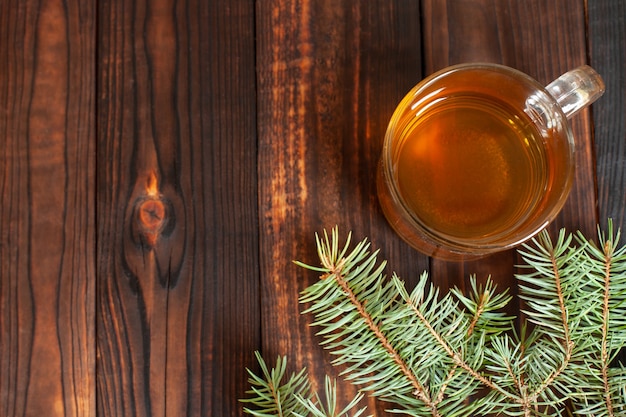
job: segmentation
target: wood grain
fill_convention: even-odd
[[[618,0],[599,0],[588,2],[590,57],[591,64],[601,75],[605,81],[606,91],[604,95],[593,107],[594,138],[595,142],[597,172],[599,219],[600,225],[605,226],[607,219],[612,218],[615,226],[626,230],[626,150],[626,70],[626,4]]]
[[[549,2],[540,1],[506,2],[489,0],[434,1],[424,0],[423,5],[425,67],[428,73],[456,63],[483,61],[505,64],[525,72],[545,85],[567,70],[586,63],[587,52],[585,38],[585,10],[581,2],[568,0]],[[572,123],[576,144],[576,176],[574,186],[567,203],[562,212],[549,228],[554,232],[563,227],[573,232],[577,230],[594,235],[596,222],[594,159],[589,112],[585,112],[574,117]],[[432,268],[433,279],[443,286],[453,286],[466,287],[469,274],[475,273],[483,278],[489,274],[503,287],[515,288],[514,269],[517,260],[514,251],[461,265],[434,260]]]
[[[419,7],[418,2],[396,1],[351,1],[274,0],[257,2],[257,36],[259,167],[260,203],[263,352],[267,360],[274,360],[277,355],[287,355],[292,361],[293,370],[305,365],[320,388],[324,373],[335,375],[337,371],[330,367],[330,356],[318,346],[319,339],[308,325],[312,317],[300,315],[299,292],[318,278],[316,274],[302,270],[290,262],[295,259],[318,265],[314,244],[314,234],[338,225],[342,236],[353,230],[355,241],[370,237],[375,248],[381,248],[381,258],[390,260],[389,265],[410,282],[427,266],[427,259],[411,249],[393,233],[380,212],[375,191],[375,172],[387,123],[397,103],[421,77]],[[344,396],[350,396],[355,390],[347,384],[342,384]]]
[[[247,386],[244,368],[253,366],[253,351],[260,346],[258,291],[259,270],[256,171],[254,28],[253,1],[175,1],[163,0],[128,2],[103,0],[99,5],[98,178],[98,295],[97,300],[98,416],[131,416],[236,415],[241,412],[237,399],[243,397]]]
[[[0,60],[4,63],[0,75],[0,136],[3,142],[0,157],[0,416],[95,416],[94,295],[95,259],[94,253],[95,231],[93,218],[95,185],[94,66],[94,28],[95,13],[92,2],[63,1],[7,1],[0,4]]]
[[[456,264],[433,261],[411,249],[394,234],[379,210],[375,189],[375,172],[387,123],[397,103],[424,75],[457,62],[492,61],[515,67],[546,83],[569,69],[588,61],[603,75],[608,88],[603,98],[572,121],[578,150],[576,184],[565,209],[550,227],[594,233],[596,224],[611,216],[622,229],[626,226],[626,70],[626,6],[619,0],[502,1],[498,0],[261,0],[48,0],[0,1],[0,282],[0,416],[241,416],[247,381],[246,367],[258,370],[252,351],[259,349],[270,363],[279,355],[288,355],[293,370],[306,366],[320,389],[324,374],[337,375],[297,300],[300,291],[319,277],[292,265],[294,259],[317,264],[313,234],[338,225],[343,236],[352,230],[354,241],[368,237],[383,259],[411,285],[426,268],[440,287],[466,286],[470,272],[484,280],[488,274],[515,294],[514,265],[520,261],[513,250],[480,261]],[[372,413],[385,416],[385,405],[366,399]],[[356,392],[352,386],[339,382],[344,401]]]

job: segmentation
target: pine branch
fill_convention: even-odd
[[[477,391],[482,384],[498,390],[495,385],[463,359],[461,352],[469,346],[477,347],[482,344],[471,340],[485,340],[485,331],[472,338],[470,329],[473,325],[464,311],[459,310],[457,301],[449,294],[439,299],[437,290],[427,286],[428,276],[423,274],[416,289],[409,295],[398,277],[393,277],[390,286],[382,274],[384,262],[376,269],[376,253],[370,255],[367,251],[369,245],[364,241],[342,259],[338,257],[338,236],[335,230],[330,240],[326,234],[323,241],[318,238],[318,249],[324,269],[315,269],[323,273],[319,282],[304,291],[301,301],[312,305],[304,312],[314,314],[316,319],[313,324],[325,328],[318,333],[326,337],[322,344],[339,357],[333,363],[349,365],[343,374],[375,395],[399,405],[404,409],[419,409],[423,415],[440,416],[444,410],[463,408],[468,415],[476,406],[463,405],[466,399]],[[481,308],[492,311],[495,304],[501,305],[504,297],[493,297],[489,291],[475,296],[485,303]],[[481,320],[482,313],[475,311],[475,321]],[[503,395],[514,396],[504,390],[500,390]],[[462,299],[470,305],[472,300]],[[348,253],[345,246],[341,253]],[[491,313],[493,319],[500,316]]]
[[[626,297],[626,247],[618,248],[619,232],[614,233],[612,222],[609,221],[606,234],[599,230],[599,246],[587,244],[586,251],[591,267],[587,277],[588,285],[583,290],[598,295],[591,300],[589,312],[586,316],[586,323],[591,330],[591,340],[595,341],[592,352],[585,362],[582,372],[586,377],[588,385],[587,390],[580,395],[585,406],[580,414],[599,416],[618,416],[626,413],[626,403],[624,399],[624,390],[626,386],[623,367],[611,367],[612,362],[626,343],[626,308],[624,304]],[[579,232],[578,241],[586,241]]]
[[[251,389],[247,393],[252,397],[240,400],[244,403],[252,404],[256,409],[244,407],[243,411],[256,417],[268,417],[272,416],[285,417],[347,417],[349,412],[355,408],[363,397],[363,394],[359,394],[346,406],[342,409],[338,409],[336,383],[327,376],[325,382],[325,405],[317,393],[312,393],[310,383],[304,370],[292,375],[285,381],[287,362],[286,357],[278,357],[274,368],[269,369],[259,352],[254,352],[262,371],[262,377],[249,370]],[[352,417],[359,417],[365,412],[366,407],[355,411]]]
[[[433,416],[438,416],[435,404],[428,393],[409,367],[404,361],[399,353],[390,342],[372,316],[368,312],[365,307],[365,301],[361,302],[346,281],[345,277],[341,273],[341,269],[337,268],[332,274],[321,279],[327,279],[334,278],[338,285],[339,285],[369,329],[375,336],[401,371],[404,376],[409,380],[414,389],[415,395],[433,410]]]
[[[278,357],[275,368],[269,369],[259,352],[254,352],[262,371],[262,376],[258,376],[248,369],[250,377],[251,390],[246,393],[254,396],[240,401],[254,405],[257,409],[244,408],[245,412],[256,417],[265,417],[270,416],[287,417],[307,412],[298,397],[310,399],[310,384],[304,369],[297,374],[292,374],[287,381],[283,382],[286,372],[287,362],[286,357]]]
[[[321,280],[303,292],[300,302],[313,304],[303,313],[313,313],[317,317],[313,325],[326,327],[318,333],[325,337],[324,346],[334,351],[338,358],[333,362],[337,365],[349,364],[344,374],[349,374],[348,378],[358,384],[362,384],[368,381],[367,389],[382,398],[393,398],[408,406],[425,407],[432,416],[439,416],[430,394],[421,383],[411,366],[404,361],[399,350],[394,346],[381,328],[382,316],[395,301],[396,296],[393,285],[386,282],[382,273],[384,262],[376,268],[376,252],[370,255],[368,251],[369,245],[366,241],[359,243],[351,253],[346,255],[349,243],[349,238],[343,250],[339,251],[338,234],[335,228],[331,240],[325,232],[324,241],[317,237],[318,251],[323,266]],[[380,375],[373,380],[371,374]]]
[[[537,341],[529,351],[528,367],[524,371],[528,387],[528,402],[533,403],[542,400],[552,405],[564,402],[569,389],[566,383],[567,375],[564,375],[573,360],[582,361],[586,352],[584,344],[578,345],[572,340],[573,334],[585,328],[580,326],[580,320],[584,316],[585,302],[589,297],[581,293],[580,288],[585,285],[584,280],[589,268],[585,259],[586,244],[576,247],[572,246],[572,236],[561,231],[556,242],[552,242],[547,232],[543,231],[538,237],[534,246],[526,245],[520,253],[532,272],[528,274],[520,274],[520,297],[527,302],[529,309],[524,312],[535,326],[534,330],[537,334],[533,336]]]
[[[562,231],[554,242],[545,231],[520,250],[524,263],[519,279],[520,295],[526,304],[520,334],[516,332],[515,319],[501,312],[511,298],[505,293],[497,293],[491,279],[482,287],[471,277],[471,292],[467,295],[456,289],[441,295],[424,272],[411,292],[397,276],[384,277],[385,262],[377,262],[378,252],[369,253],[370,244],[363,240],[350,251],[350,235],[344,246],[340,247],[337,229],[316,240],[322,267],[299,265],[321,273],[320,280],[302,292],[300,301],[309,305],[304,312],[312,314],[324,347],[336,356],[332,363],[344,367],[340,375],[375,396],[395,404],[394,412],[415,416],[523,415],[537,416],[572,415],[563,405],[571,402],[574,414],[596,417],[626,415],[626,369],[616,362],[617,355],[626,345],[626,247],[618,248],[619,233],[614,233],[610,221],[607,235],[599,232],[599,245],[595,245],[579,233],[575,238]],[[275,405],[289,399],[301,408],[292,414],[297,417],[339,415],[334,401],[323,403],[316,394],[305,394],[310,388],[299,380],[306,377],[299,373],[288,389],[279,383],[284,373],[284,365],[279,360],[277,372],[262,365],[265,378],[252,378],[254,401],[267,407],[267,415],[285,408]],[[326,381],[326,398],[336,397],[336,386]],[[358,402],[358,397],[339,414],[343,414]]]

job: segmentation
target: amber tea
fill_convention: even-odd
[[[462,96],[445,99],[433,105],[418,118],[410,114],[405,117],[411,118],[398,140],[396,175],[399,192],[406,203],[419,219],[437,232],[456,237],[469,238],[496,234],[524,220],[525,215],[533,210],[551,175],[549,171],[553,165],[545,161],[548,156],[541,136],[530,121],[480,98]]]
[[[567,119],[599,97],[604,91],[602,80],[589,66],[583,66],[564,74],[546,87],[519,71],[496,64],[463,64],[445,69],[425,79],[409,92],[395,110],[387,130],[377,179],[379,200],[385,215],[398,234],[414,247],[430,256],[453,260],[473,258],[512,247],[532,237],[550,222],[561,209],[571,188],[574,164],[574,147],[573,136]]]

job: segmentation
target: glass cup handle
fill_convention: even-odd
[[[594,69],[587,65],[583,65],[565,73],[548,85],[546,89],[555,99],[568,119],[598,99],[605,92],[605,86],[601,77]]]

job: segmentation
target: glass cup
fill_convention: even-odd
[[[575,145],[568,119],[601,96],[604,91],[604,84],[600,76],[589,66],[582,66],[564,74],[546,87],[522,72],[501,65],[480,63],[456,65],[435,73],[422,81],[407,94],[395,110],[387,129],[377,176],[378,195],[385,216],[399,235],[416,249],[432,257],[449,260],[473,259],[511,248],[529,239],[545,227],[563,207],[571,188],[573,178]]]

